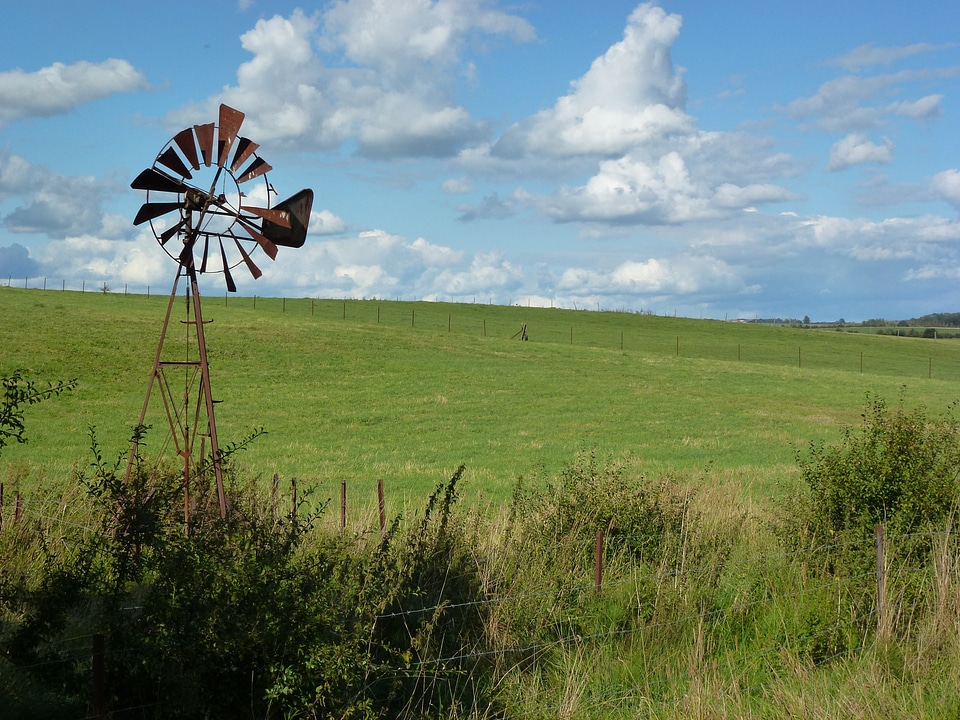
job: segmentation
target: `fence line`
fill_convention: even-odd
[[[903,360],[895,364],[871,365],[871,357],[859,349],[851,349],[845,363],[834,351],[818,353],[807,347],[778,343],[768,351],[762,341],[751,346],[742,341],[722,346],[711,341],[697,342],[696,334],[682,336],[671,333],[656,335],[654,341],[640,328],[608,327],[605,332],[592,328],[589,333],[575,332],[575,326],[556,320],[542,324],[545,334],[538,336],[535,324],[529,321],[521,323],[522,339],[554,344],[562,344],[680,358],[731,361],[796,368],[800,372],[806,369],[829,369],[869,375],[915,375],[929,379],[960,380],[960,358],[945,358],[940,354],[914,352],[910,354],[910,367]],[[245,304],[253,310],[275,307],[278,313],[297,312],[314,317],[361,322],[481,337],[495,336],[504,339],[521,336],[518,328],[501,323],[498,330],[489,334],[487,318],[465,312],[460,315],[468,318],[464,323],[439,302],[435,312],[418,312],[414,307],[405,315],[398,310],[389,321],[376,299],[263,298],[256,295],[230,298],[225,294],[222,301],[230,305]],[[605,311],[637,318],[661,317],[637,311]],[[365,313],[347,313],[349,306],[374,306]],[[397,299],[382,302],[402,304],[417,302]],[[104,295],[118,295],[117,291],[104,292],[101,288],[98,293]],[[555,308],[567,312],[584,312],[577,309]],[[124,286],[123,295],[128,294],[128,287]],[[162,292],[155,297],[165,297],[167,293]],[[940,334],[940,341],[950,342]],[[208,303],[218,297],[210,295]],[[151,297],[149,285],[146,296]],[[542,312],[548,308],[534,308]]]
[[[951,534],[944,531],[929,531],[889,536],[878,526],[875,538],[820,544],[813,547],[758,554],[732,562],[706,564],[690,568],[658,570],[635,566],[632,576],[605,582],[585,582],[515,595],[494,596],[462,603],[437,605],[374,615],[371,620],[375,623],[400,617],[409,617],[473,607],[497,606],[546,597],[589,597],[591,590],[606,591],[641,581],[645,577],[663,579],[721,573],[741,567],[765,566],[774,561],[792,562],[807,558],[818,559],[825,553],[853,548],[870,549],[876,544],[876,570],[833,578],[807,585],[803,578],[795,578],[801,585],[794,590],[731,603],[656,622],[635,618],[629,626],[591,633],[560,632],[558,637],[514,646],[472,651],[467,649],[438,658],[427,658],[401,666],[383,665],[378,670],[400,676],[468,661],[517,655],[536,661],[554,649],[600,643],[615,639],[623,640],[641,633],[652,633],[707,623],[719,630],[725,618],[763,606],[775,607],[806,596],[829,591],[832,596],[848,587],[864,591],[863,581],[876,578],[875,601],[871,610],[857,617],[860,627],[876,620],[876,639],[880,641],[889,636],[891,619],[885,604],[891,585],[887,570],[886,543],[926,537],[935,538]],[[797,646],[818,638],[830,636],[837,628],[835,619],[817,631],[771,639],[774,644],[752,647],[741,656],[734,653],[714,657],[707,670],[715,673],[751,661],[760,663],[755,673],[773,676],[768,682],[736,689],[740,695],[756,692],[781,680],[769,663],[784,643],[794,653]],[[683,687],[684,679],[697,679],[694,675],[677,675],[647,681],[638,693],[630,692],[611,697],[596,697],[591,707],[618,706],[628,703],[640,703],[636,711],[649,714],[689,700],[689,693],[699,691]],[[64,503],[23,502],[23,511],[58,526],[100,535],[101,531],[65,518],[62,513],[48,514],[47,507],[68,508]],[[89,648],[67,647],[59,651],[60,657],[15,667],[26,670],[62,663],[88,663],[90,656]],[[679,676],[679,696],[653,702],[653,698],[642,693],[653,688],[677,685]],[[847,647],[816,661],[815,666],[828,663],[840,657],[857,653],[865,647],[866,635],[862,635],[859,647]],[[61,647],[92,638],[95,633],[56,640],[50,644]],[[107,648],[101,650],[102,657],[116,657],[125,653],[137,652],[137,648]],[[576,624],[578,616],[565,616],[564,625]],[[381,480],[378,484],[378,495],[382,503],[383,487]],[[182,649],[196,643],[169,645]]]

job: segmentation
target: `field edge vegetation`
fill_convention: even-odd
[[[254,718],[697,718],[795,716],[942,717],[960,704],[960,540],[954,527],[960,458],[960,429],[951,409],[939,415],[874,396],[836,444],[814,443],[798,457],[802,486],[787,503],[743,503],[726,488],[663,473],[647,477],[594,450],[583,450],[560,472],[518,482],[505,509],[461,506],[463,467],[435,487],[427,502],[407,516],[395,516],[382,532],[367,522],[340,528],[327,504],[308,496],[284,503],[229,471],[230,512],[221,519],[212,489],[199,485],[186,528],[178,476],[139,465],[130,483],[92,441],[93,462],[66,495],[53,492],[0,532],[0,704],[21,718],[84,717],[100,711],[112,717]],[[877,525],[884,526],[883,562],[878,564]]]

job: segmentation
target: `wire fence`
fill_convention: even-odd
[[[872,334],[845,332],[841,344],[830,340],[830,333],[799,330],[794,335],[772,334],[756,335],[755,328],[736,323],[725,323],[726,331],[706,330],[704,326],[678,324],[675,319],[642,310],[608,310],[586,321],[583,309],[528,307],[522,309],[514,304],[477,303],[474,297],[458,302],[424,302],[396,299],[387,300],[240,296],[226,293],[204,296],[209,309],[221,305],[236,311],[401,328],[441,334],[507,339],[636,353],[647,356],[770,365],[801,370],[832,370],[861,375],[891,375],[952,381],[960,380],[960,343],[949,339],[960,335],[958,328],[926,328],[927,338],[916,328],[883,328],[890,335],[903,333],[902,342],[878,346]],[[116,288],[86,281],[49,283],[46,278],[23,278],[23,288],[62,292],[73,291],[107,297],[128,296],[160,300],[169,297],[169,290],[149,286]],[[503,311],[509,305],[515,312]]]
[[[726,677],[738,677],[736,692],[743,697],[764,693],[781,681],[785,666],[802,663],[809,671],[844,659],[854,661],[890,628],[890,597],[896,594],[899,574],[918,571],[926,573],[926,582],[933,585],[937,571],[929,563],[891,568],[887,549],[921,539],[931,545],[956,539],[944,531],[891,536],[879,525],[875,537],[800,548],[781,548],[731,560],[683,567],[652,568],[639,565],[612,578],[580,579],[516,593],[494,594],[464,602],[444,602],[381,613],[372,618],[375,623],[400,620],[414,624],[424,617],[466,610],[487,616],[510,607],[557,603],[568,598],[566,621],[553,625],[549,635],[498,647],[465,647],[460,651],[379,668],[379,672],[398,677],[436,672],[464,663],[522,657],[534,664],[563,653],[577,658],[609,647],[633,648],[661,635],[689,634],[690,656],[682,672],[651,672],[637,685],[599,690],[584,687],[576,703],[581,712],[627,712],[638,718],[672,711],[706,690],[699,683]],[[700,578],[729,576],[744,571],[760,577],[770,568],[821,564],[829,557],[851,552],[860,556],[876,554],[875,567],[848,574],[792,573],[792,584],[777,584],[751,596],[736,595],[728,602],[691,608],[676,615],[649,620],[636,616],[626,622],[595,630],[571,629],[595,616],[590,599],[639,594],[643,583],[654,577],[663,586],[675,581],[694,583]],[[51,640],[47,649],[53,657],[18,666],[18,670],[29,672],[52,666],[91,668],[103,660],[136,662],[137,647],[103,647],[99,633],[87,633]],[[75,516],[71,503],[51,499],[31,500],[18,494],[15,516],[0,503],[0,527],[4,533],[16,532],[18,524],[29,518],[51,530],[59,528],[61,537],[103,535],[107,533]],[[762,616],[767,611],[783,619],[782,633],[742,648],[726,646],[714,654],[709,648],[696,650],[701,632],[722,632],[725,623]],[[788,618],[810,597],[832,598],[836,620],[820,627],[792,626]],[[857,613],[855,625],[861,629],[874,628],[874,632],[859,632],[855,638],[837,638],[850,613]],[[112,712],[159,710],[159,703],[146,703]],[[538,709],[518,712],[517,717],[552,711],[541,704]],[[804,658],[801,649],[813,646],[823,649]],[[864,589],[874,588],[871,600],[863,606]],[[603,543],[598,543],[598,568],[603,559]],[[188,645],[170,646],[168,650],[189,651]],[[559,705],[551,709],[560,715],[563,708]],[[574,614],[579,606],[583,616]]]

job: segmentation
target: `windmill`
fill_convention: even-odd
[[[275,260],[279,246],[297,248],[304,245],[314,192],[308,188],[271,207],[271,199],[276,193],[266,177],[272,167],[256,153],[260,145],[238,134],[245,114],[222,103],[217,123],[195,125],[178,132],[161,150],[152,165],[137,176],[130,186],[147,194],[134,220],[134,226],[148,223],[159,245],[176,262],[176,272],[126,474],[129,480],[137,455],[153,389],[159,388],[171,438],[183,463],[185,521],[189,520],[192,473],[202,467],[209,442],[210,462],[214,473],[221,517],[227,513],[209,370],[198,276],[204,274],[222,274],[228,292],[237,292],[233,271],[242,264],[255,280],[263,274],[254,259],[259,252]],[[187,338],[179,345],[180,357],[171,360],[165,346],[180,281],[184,278]]]

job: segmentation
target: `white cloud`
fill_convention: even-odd
[[[104,220],[102,206],[104,200],[119,189],[110,181],[104,181],[88,176],[69,176],[50,172],[42,166],[36,166],[19,156],[0,152],[0,199],[5,197],[13,200],[14,208],[0,218],[0,225],[14,233],[41,233],[53,238],[102,232]]]
[[[692,120],[685,112],[686,90],[684,82],[672,65],[670,47],[679,34],[681,20],[679,15],[669,15],[651,3],[643,3],[629,17],[622,41],[615,44],[593,62],[586,74],[572,84],[572,93],[558,99],[554,107],[508,129],[492,149],[494,156],[519,157],[528,152],[553,156],[564,156],[584,154],[619,155],[641,144],[659,142],[669,135],[690,133],[695,129]]]
[[[781,109],[791,117],[798,119],[813,117],[818,127],[831,132],[845,132],[877,128],[886,117],[893,115],[901,115],[917,120],[925,120],[938,115],[942,95],[929,95],[914,101],[905,101],[884,105],[869,105],[868,102],[911,83],[923,82],[937,76],[952,76],[956,71],[911,70],[891,74],[866,77],[849,75],[822,83],[815,95],[794,100]]]
[[[109,59],[100,63],[94,63],[82,61],[69,65],[58,62],[34,72],[24,72],[21,68],[0,73],[0,120],[13,120],[27,117],[50,116],[67,112],[76,106],[116,94],[147,88],[147,83],[143,75],[128,62],[120,59]]]
[[[677,151],[670,151],[653,164],[629,156],[601,162],[599,170],[583,187],[562,189],[546,203],[548,214],[558,221],[565,222],[574,221],[654,225],[683,223],[719,218],[731,211],[749,208],[759,203],[785,201],[795,197],[784,189],[772,184],[751,184],[740,186],[730,183],[712,184],[692,177],[684,158]]]
[[[934,191],[939,196],[951,205],[955,210],[960,211],[960,171],[953,169],[949,169],[936,174],[931,180],[931,186]]]
[[[709,256],[685,255],[673,258],[653,258],[643,261],[625,261],[611,271],[600,271],[583,268],[569,268],[563,272],[557,283],[557,289],[560,293],[574,297],[640,296],[648,298],[666,295],[681,295],[722,291],[740,291],[744,289],[743,283],[734,270],[722,260]]]
[[[841,67],[849,71],[853,72],[875,65],[889,65],[899,60],[919,54],[955,47],[951,44],[945,45],[933,45],[926,43],[919,43],[897,47],[876,47],[872,42],[860,46],[837,58],[830,60],[827,64]]]
[[[514,265],[498,252],[480,253],[472,258],[469,268],[464,270],[448,269],[438,274],[432,284],[435,293],[448,297],[462,297],[468,295],[498,293],[519,288],[523,280],[523,269]]]
[[[347,226],[345,221],[328,210],[312,211],[308,226],[308,232],[312,235],[327,235],[338,234],[345,231]]]
[[[472,118],[469,112],[451,99],[460,67],[470,65],[463,60],[464,48],[473,36],[496,35],[522,42],[536,39],[531,26],[522,18],[490,8],[485,0],[413,0],[392,3],[381,0],[338,0],[321,13],[309,15],[298,9],[287,18],[280,16],[263,19],[241,37],[242,47],[254,56],[238,70],[237,83],[201,107],[193,105],[168,116],[171,126],[182,127],[209,115],[219,101],[244,109],[248,116],[245,131],[262,142],[271,142],[302,150],[336,150],[351,140],[360,154],[376,158],[453,156],[468,143],[478,142],[489,134],[488,122]],[[318,55],[313,48],[319,47],[325,55]]]
[[[891,162],[893,153],[893,142],[885,137],[882,145],[875,144],[859,133],[851,133],[834,144],[831,150],[828,168],[832,171],[842,170],[855,165],[870,163],[876,163],[883,164]]]
[[[453,194],[464,194],[472,191],[473,187],[469,180],[462,177],[460,178],[451,178],[444,180],[441,185],[441,189],[444,193]]]
[[[465,40],[474,32],[508,36],[518,42],[529,42],[535,39],[535,33],[531,25],[521,17],[490,8],[486,2],[474,0],[406,0],[399,2],[388,0],[337,0],[324,13],[323,48],[329,51],[341,51],[348,60],[358,66],[371,67],[393,79],[406,78],[424,72],[427,67],[453,66],[459,61]]]

